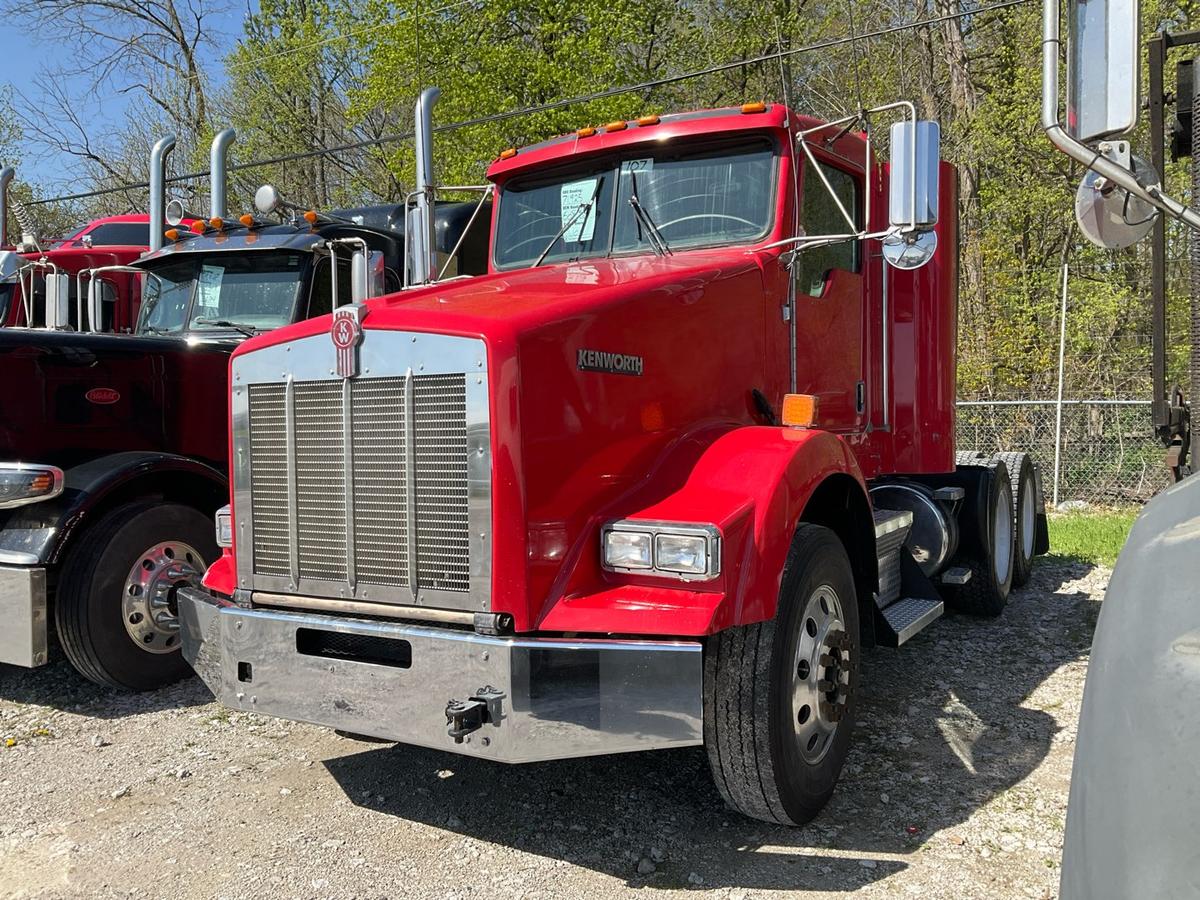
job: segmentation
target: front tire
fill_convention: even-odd
[[[197,584],[207,565],[218,556],[212,520],[193,507],[175,503],[135,502],[113,510],[96,522],[69,553],[54,601],[58,637],[69,660],[82,675],[100,685],[135,691],[152,690],[192,674],[180,652],[175,594],[181,584]]]
[[[858,605],[853,574],[845,549],[832,530],[802,523],[796,531],[785,565],[776,617],[769,621],[731,628],[711,638],[706,648],[704,671],[704,715],[705,743],[715,783],[726,803],[746,816],[777,824],[800,825],[814,818],[830,799],[849,750],[858,685],[859,645]]]

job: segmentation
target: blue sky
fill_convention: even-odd
[[[11,85],[36,105],[39,98],[34,80],[37,75],[68,67],[70,59],[68,47],[45,32],[35,38],[4,19],[0,19],[0,55],[4,59],[5,69],[12,77]],[[84,124],[100,130],[105,122],[121,117],[129,98],[118,93],[120,85],[93,86],[91,73],[79,71],[66,74],[63,80]],[[34,158],[34,153],[45,153],[44,148],[22,148],[22,158],[17,176],[25,181],[70,190],[70,182],[82,172],[82,167],[73,157],[63,154],[41,159]],[[247,7],[257,10],[257,0],[235,0],[233,10],[213,18],[214,30],[213,36],[218,45],[218,55],[223,55],[240,34]],[[215,60],[209,60],[208,71],[219,78],[221,65]],[[54,123],[46,122],[49,128],[54,129]],[[19,98],[13,97],[13,103],[20,103]]]

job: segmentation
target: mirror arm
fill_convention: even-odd
[[[1042,101],[1041,124],[1052,144],[1063,153],[1113,182],[1123,189],[1195,229],[1200,230],[1200,213],[1165,194],[1159,185],[1143,186],[1130,171],[1070,136],[1062,126],[1059,116],[1059,58],[1061,45],[1059,0],[1043,0],[1043,30]]]

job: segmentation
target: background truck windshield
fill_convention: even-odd
[[[534,265],[546,251],[543,262],[642,252],[655,252],[656,244],[672,250],[756,241],[768,232],[774,209],[774,150],[769,141],[760,140],[732,148],[647,148],[639,155],[610,159],[588,168],[546,177],[516,178],[502,190],[494,253],[495,264],[499,269]]]
[[[302,282],[305,256],[300,253],[223,254],[183,257],[154,268],[146,279],[144,298],[138,326],[138,333],[227,330],[238,327],[258,331],[273,329],[292,322]]]

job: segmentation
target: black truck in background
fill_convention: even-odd
[[[100,333],[87,330],[8,327],[0,330],[0,377],[9,389],[0,394],[0,663],[33,668],[47,663],[52,631],[75,669],[99,684],[130,690],[149,690],[191,674],[179,651],[175,593],[181,585],[196,582],[218,555],[212,516],[228,497],[227,384],[229,354],[247,337],[402,287],[406,263],[404,206],[387,205],[318,213],[289,205],[267,186],[258,193],[260,216],[247,214],[230,221],[224,208],[225,150],[233,138],[226,131],[214,141],[212,217],[165,232],[167,240],[132,264],[142,280],[141,303],[133,333]],[[438,204],[435,246],[456,276],[487,271],[488,203]],[[152,157],[151,219],[162,226],[165,152]],[[102,293],[88,291],[89,311],[103,303]]]

